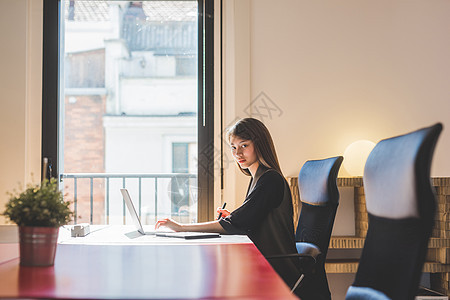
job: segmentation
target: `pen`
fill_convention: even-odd
[[[218,219],[219,221],[222,215],[222,212],[221,211],[218,217]],[[222,209],[225,209],[226,205],[226,203],[225,201],[222,207]]]

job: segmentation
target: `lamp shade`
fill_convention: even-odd
[[[363,176],[364,172],[364,167],[367,159],[370,153],[376,144],[368,140],[359,140],[352,143],[345,149],[344,154],[344,158],[343,165],[346,171],[352,176]]]

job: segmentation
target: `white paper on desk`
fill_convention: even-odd
[[[251,243],[250,239],[244,235],[221,235],[222,238],[206,239],[197,239],[191,240],[163,237],[158,237],[155,235],[143,235],[137,232],[134,226],[124,225],[111,225],[107,226],[103,225],[91,225],[91,233],[84,237],[70,237],[70,230],[62,228],[60,230],[60,235],[58,241],[61,244],[86,244],[90,245],[109,244],[188,244],[227,243]],[[145,226],[143,230],[148,229],[150,230],[155,227]]]

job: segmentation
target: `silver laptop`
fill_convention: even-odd
[[[137,213],[133,204],[131,198],[127,189],[120,189],[121,192],[127,208],[129,212],[132,219],[133,223],[136,228],[138,232],[144,235],[146,234],[150,235],[154,235],[156,233],[155,231],[145,232],[143,228]]]
[[[128,191],[127,189],[120,189],[127,208],[130,214],[134,224],[138,232],[144,235],[155,235],[165,237],[171,237],[189,239],[212,238],[220,238],[220,234],[216,233],[196,232],[174,232],[170,230],[157,230],[148,232],[145,232],[143,228]]]

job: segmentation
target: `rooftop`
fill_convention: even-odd
[[[66,20],[82,22],[106,22],[110,20],[110,7],[113,5],[119,5],[126,14],[127,9],[134,10],[143,9],[145,20],[149,22],[174,21],[195,21],[197,14],[197,1],[117,1],[95,0],[65,0],[65,18]],[[138,7],[129,7],[132,3]]]

